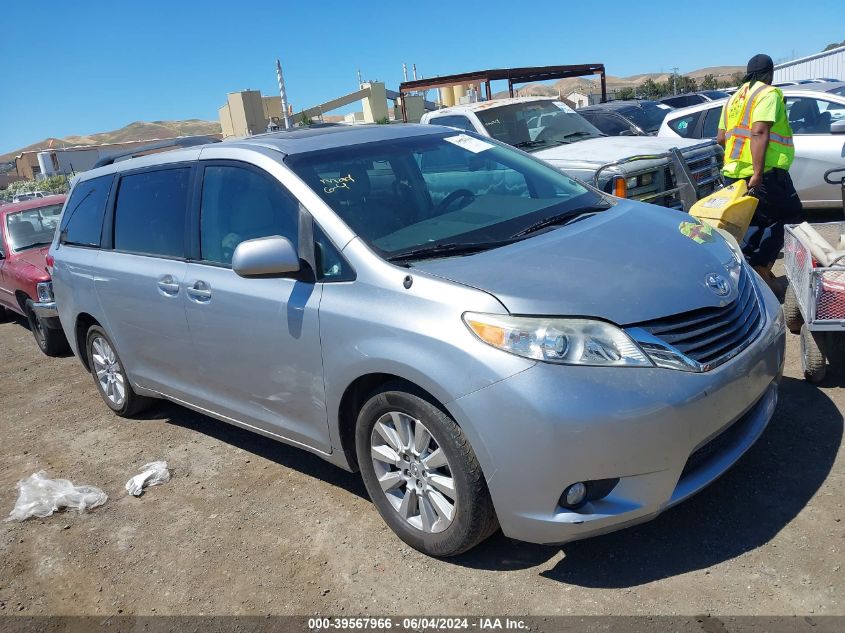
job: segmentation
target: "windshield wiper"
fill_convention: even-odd
[[[391,262],[400,262],[433,258],[443,256],[471,254],[513,243],[515,239],[506,239],[508,240],[468,243],[447,243],[421,247],[406,251],[400,252],[388,257],[387,260]]]
[[[514,147],[519,148],[531,147],[535,147],[539,145],[544,145],[547,141],[531,140],[526,140],[514,144]]]
[[[564,138],[569,138],[579,136],[597,136],[593,134],[593,133],[585,131],[577,131],[564,135]]]
[[[512,238],[516,239],[535,232],[550,226],[565,226],[574,222],[591,216],[611,208],[612,205],[594,205],[544,218],[532,224],[513,235]]]

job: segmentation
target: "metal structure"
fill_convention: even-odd
[[[285,129],[292,129],[292,124],[287,100],[286,91],[280,60],[276,59],[276,70],[281,102],[282,117],[284,122]]]
[[[775,65],[774,70],[774,82],[795,80],[817,78],[831,78],[839,80],[845,80],[845,46],[844,46]]]
[[[582,64],[580,65],[568,65],[491,69],[403,82],[399,87],[400,96],[414,92],[471,84],[484,84],[486,101],[492,99],[491,81],[507,80],[509,96],[514,97],[514,85],[590,75],[600,75],[602,102],[607,100],[605,64]],[[403,101],[402,112],[404,121],[408,121]]]
[[[820,382],[826,374],[827,352],[831,345],[830,337],[845,329],[845,255],[834,255],[826,267],[816,260],[810,247],[798,234],[795,225],[787,225],[785,229],[784,264],[789,286],[784,306],[787,328],[801,336],[801,357],[805,378],[812,382]],[[845,222],[831,222],[811,225],[816,232],[831,245],[838,245],[845,228]]]

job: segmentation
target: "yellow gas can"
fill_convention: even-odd
[[[717,228],[725,230],[735,237],[737,241],[741,242],[750,224],[758,203],[757,198],[747,195],[747,184],[742,179],[696,202],[688,213],[703,222]]]

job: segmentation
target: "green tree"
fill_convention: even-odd
[[[616,93],[616,98],[620,100],[627,100],[635,98],[635,93],[633,87],[624,87],[619,89]]]
[[[845,40],[841,41],[843,42],[835,43],[831,43],[826,46],[823,50],[822,52],[825,52],[843,46],[845,46]]]
[[[718,88],[718,83],[716,80],[715,76],[711,74],[706,74],[702,80],[701,85],[701,90],[714,90]]]
[[[643,95],[648,98],[655,98],[660,96],[663,94],[660,86],[650,78],[649,78],[641,84],[639,88],[639,92]]]
[[[679,94],[694,92],[698,90],[697,83],[695,79],[687,76],[678,76],[676,79],[677,90]]]
[[[68,193],[70,186],[70,180],[68,176],[64,175],[53,175],[40,180],[26,180],[11,182],[6,189],[0,192],[0,199],[10,201],[19,193],[38,191],[55,194]]]

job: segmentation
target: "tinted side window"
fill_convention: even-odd
[[[668,126],[679,135],[685,138],[694,138],[694,133],[702,113],[700,112],[695,112],[695,113],[669,121]]]
[[[612,114],[602,113],[589,113],[592,115],[587,117],[585,112],[585,118],[602,132],[610,136],[633,135],[630,124],[629,124],[621,118]]]
[[[185,257],[185,223],[189,197],[190,167],[145,172],[122,177],[119,186],[115,211],[114,228],[114,246],[116,250],[169,257]]]
[[[706,110],[702,133],[698,136],[702,138],[715,138],[718,131],[718,127],[722,112],[722,107],[716,107]]]
[[[246,240],[277,235],[288,238],[293,244],[297,245],[298,201],[275,179],[252,170],[233,166],[211,165],[204,169],[200,223],[201,237],[201,257],[203,261],[231,265],[232,256],[237,245]]]
[[[435,118],[430,121],[431,124],[447,126],[456,128],[472,132],[477,132],[469,119],[464,116],[456,115],[451,115],[449,116],[444,116]]]
[[[96,247],[100,247],[102,228],[106,205],[113,180],[113,176],[109,175],[84,181],[80,183],[74,188],[61,222],[60,232],[60,243],[65,244]]]

